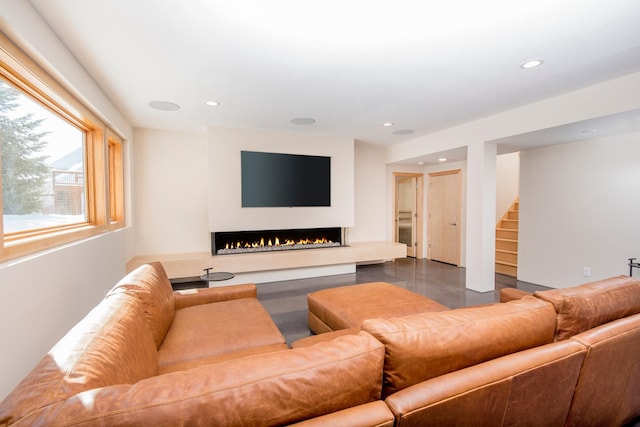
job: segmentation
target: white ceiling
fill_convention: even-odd
[[[183,130],[202,129],[208,125],[280,130],[292,130],[341,136],[386,146],[640,70],[640,2],[633,0],[449,0],[445,1],[309,0],[30,0],[42,16],[134,127]],[[511,150],[540,143],[539,135],[529,135],[517,140],[499,141]],[[153,110],[148,104],[152,101],[167,101],[180,105],[181,110],[172,112]],[[523,71],[519,65],[530,58],[543,58],[543,66]],[[543,135],[548,141],[567,142],[560,127]],[[298,116],[315,118],[315,124],[303,126],[289,122]],[[639,111],[625,121],[640,130]],[[221,103],[216,108],[204,105],[209,99]],[[393,135],[405,129],[415,130],[411,135]],[[582,122],[584,128],[596,127]],[[395,123],[385,128],[383,122]]]

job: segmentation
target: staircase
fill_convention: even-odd
[[[513,277],[517,277],[518,241],[518,227],[519,199],[516,199],[509,209],[497,224],[496,229],[496,239],[495,268],[495,272]]]

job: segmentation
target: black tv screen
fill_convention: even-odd
[[[241,151],[241,171],[242,207],[300,207],[331,206],[331,157],[317,156]]]

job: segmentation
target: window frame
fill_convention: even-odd
[[[3,220],[0,216],[0,262],[36,253],[53,247],[87,238],[124,226],[124,210],[115,222],[110,220],[109,199],[114,196],[114,203],[123,209],[124,189],[110,193],[109,186],[108,143],[107,135],[121,144],[122,140],[108,130],[104,122],[99,118],[0,31],[0,75],[38,103],[85,133],[85,176],[86,222],[29,230],[4,234]],[[120,179],[119,183],[123,184],[122,165],[119,166]],[[2,200],[0,196],[0,212],[2,209]],[[123,161],[121,150],[119,161]]]
[[[107,130],[107,153],[108,175],[108,189],[109,213],[108,217],[110,230],[121,228],[125,226],[124,195],[124,167],[123,154],[124,144],[122,139],[109,128]]]

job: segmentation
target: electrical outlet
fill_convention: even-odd
[[[583,276],[586,277],[590,277],[591,275],[591,271],[590,267],[583,267]]]

